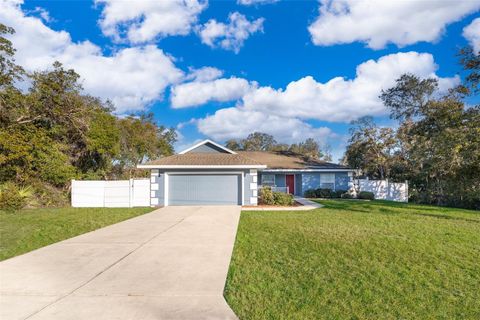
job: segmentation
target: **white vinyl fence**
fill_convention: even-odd
[[[408,202],[408,185],[407,181],[404,183],[394,183],[387,180],[376,180],[362,179],[357,180],[358,191],[368,191],[374,193],[376,199],[388,200],[402,202]]]
[[[137,207],[150,206],[150,179],[131,179],[129,180],[107,181],[82,181],[72,180],[71,189],[71,203],[72,207]]]

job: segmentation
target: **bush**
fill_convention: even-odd
[[[374,200],[374,193],[366,191],[361,191],[360,193],[359,191],[358,198],[361,199]]]
[[[268,205],[273,205],[274,203],[274,194],[270,187],[265,187],[264,185],[259,191],[259,204]]]
[[[347,190],[337,190],[333,192],[332,197],[333,198],[341,198],[341,196],[345,193],[347,193]]]
[[[318,197],[316,195],[316,190],[314,189],[309,189],[304,192],[304,197],[309,198],[314,198]]]
[[[315,190],[317,199],[318,198],[332,198],[333,196],[333,191],[330,189],[323,188],[319,188]]]
[[[347,192],[346,192],[342,194],[341,193],[341,198],[344,199],[353,199],[353,195]]]
[[[279,192],[273,192],[274,203],[275,205],[286,206],[290,206],[294,204],[294,199],[293,195],[285,193]]]
[[[2,186],[0,193],[0,209],[8,211],[15,211],[23,208],[28,204],[28,199],[31,195],[31,189],[28,187],[19,188],[16,184],[9,182]]]

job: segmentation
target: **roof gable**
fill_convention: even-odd
[[[235,154],[237,153],[219,144],[207,139],[187,149],[180,152],[179,153],[179,154],[200,153],[218,153],[231,154]]]

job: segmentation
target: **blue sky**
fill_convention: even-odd
[[[311,137],[331,145],[335,160],[343,154],[350,121],[364,115],[373,115],[381,125],[393,125],[377,98],[382,88],[388,88],[401,73],[412,72],[422,77],[433,76],[438,78],[443,90],[456,84],[462,75],[455,52],[467,44],[480,48],[480,1],[320,1],[253,1],[198,1],[194,0],[130,2],[126,1],[36,1],[0,0],[0,22],[14,27],[18,33],[11,38],[17,49],[17,61],[29,70],[44,69],[57,59],[81,74],[86,92],[114,101],[120,114],[152,111],[159,123],[178,128],[180,148],[206,137],[222,142],[229,138],[242,138],[254,131],[263,131],[274,135],[279,142],[295,142]]]

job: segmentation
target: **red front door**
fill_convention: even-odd
[[[295,181],[293,173],[292,175],[286,175],[286,185],[288,188],[288,193],[293,194],[294,194],[295,188]]]

